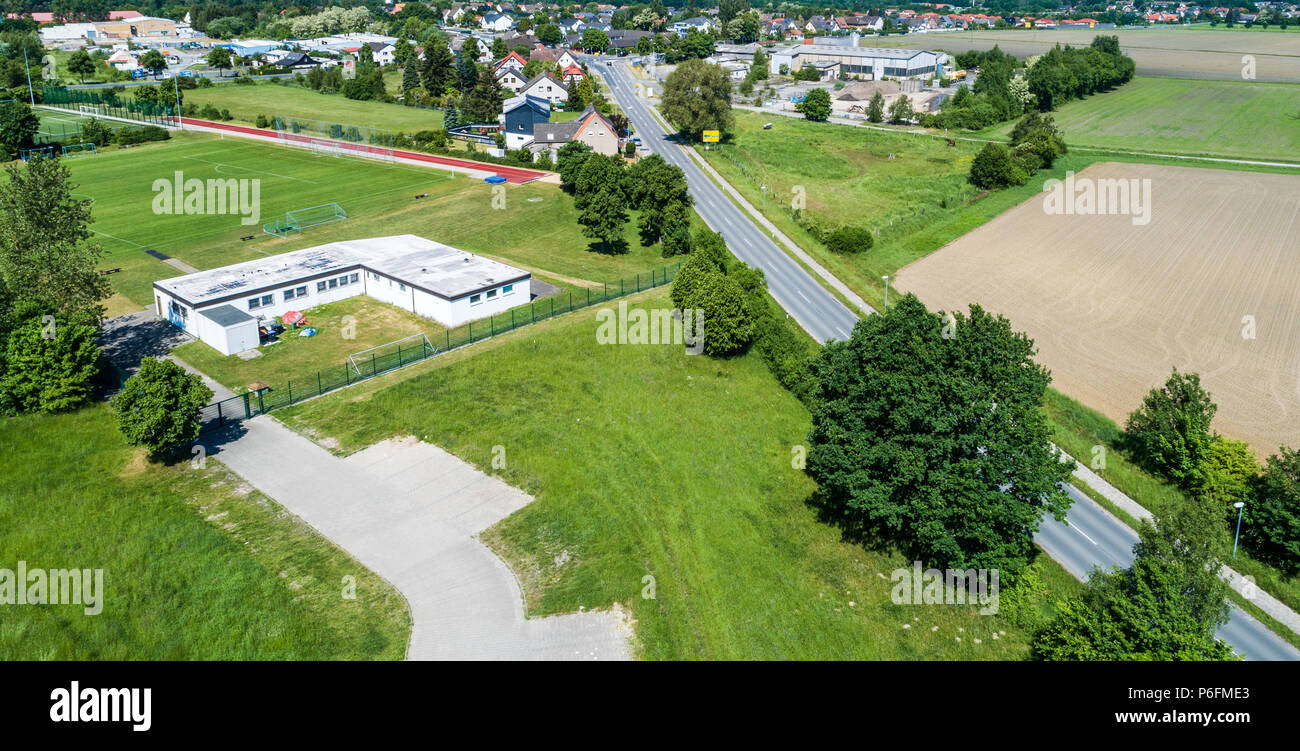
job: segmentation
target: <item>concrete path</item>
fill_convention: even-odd
[[[413,625],[407,659],[507,660],[568,660],[631,659],[630,629],[616,612],[592,612],[533,619],[525,618],[520,588],[510,569],[476,537],[478,533],[534,499],[438,448],[412,439],[383,442],[341,459],[265,415],[202,441],[209,452],[245,480],[293,512],[396,587],[409,602]]]

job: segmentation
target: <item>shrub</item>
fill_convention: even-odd
[[[983,189],[997,189],[1013,185],[1023,184],[1028,178],[1028,174],[1013,161],[1010,150],[1004,145],[990,142],[974,157],[968,179],[971,184]]]
[[[255,122],[256,127],[261,128],[266,128],[270,127],[270,120],[263,114],[257,114]]]
[[[827,248],[834,252],[844,254],[859,252],[870,249],[874,243],[874,237],[870,231],[862,227],[844,226],[827,233],[823,241]]]
[[[1262,474],[1253,481],[1252,499],[1246,509],[1245,522],[1248,526],[1247,538],[1249,547],[1258,558],[1272,563],[1289,574],[1300,572],[1300,452],[1283,446],[1277,455],[1270,456],[1266,461]]]

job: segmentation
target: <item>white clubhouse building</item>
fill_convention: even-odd
[[[258,320],[269,321],[291,310],[306,310],[323,304],[363,294],[436,321],[448,327],[493,315],[531,300],[530,272],[414,235],[401,235],[332,243],[154,282],[155,312],[226,355],[258,347]]]

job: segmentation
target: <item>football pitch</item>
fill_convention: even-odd
[[[331,240],[317,239],[310,229],[285,241],[263,233],[262,226],[292,210],[338,202],[354,220],[381,216],[396,207],[406,207],[416,194],[446,192],[468,183],[443,172],[345,157],[315,156],[309,152],[250,141],[179,133],[171,141],[109,153],[69,163],[78,196],[94,200],[92,230],[107,251],[104,267],[121,270],[111,273],[114,289],[142,307],[151,301],[151,282],[184,273],[185,267],[166,263],[158,254],[198,269],[211,268]],[[178,178],[181,183],[236,180],[245,203],[224,205],[198,200],[184,201],[190,190],[174,191]]]
[[[625,254],[598,254],[583,235],[573,203],[556,185],[541,183],[503,188],[442,170],[344,156],[316,155],[308,151],[245,139],[182,131],[167,140],[67,161],[77,196],[94,200],[92,231],[108,253],[100,266],[108,271],[115,294],[107,304],[110,316],[135,311],[153,303],[152,283],[197,269],[209,269],[335,241],[409,233],[426,237],[528,269],[553,283],[582,286],[648,273],[665,265],[658,246],[643,247],[634,238]],[[285,219],[285,212],[334,203],[339,204],[348,218],[279,238],[262,232],[264,223]],[[190,189],[175,190],[178,174],[183,187],[190,180],[223,182],[257,211],[243,211],[238,202],[186,201],[194,198]],[[636,217],[633,211],[624,235],[635,238]],[[183,200],[168,204],[165,185]]]

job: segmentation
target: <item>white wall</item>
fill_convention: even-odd
[[[501,285],[492,289],[459,298],[450,302],[450,321],[444,321],[444,324],[453,326],[497,314],[516,306],[528,303],[531,297],[529,278],[521,281],[511,283],[511,292],[507,294],[502,291],[506,285]],[[479,300],[474,303],[473,298],[479,295]],[[493,291],[497,294],[490,296]]]

